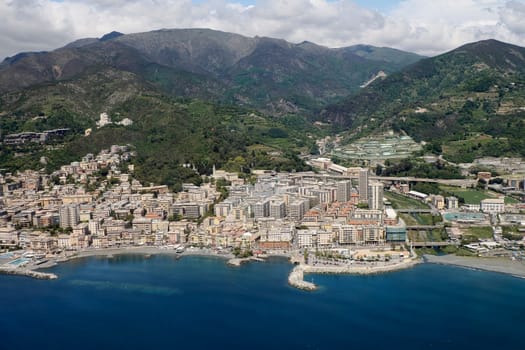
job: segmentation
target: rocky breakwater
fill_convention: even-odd
[[[0,268],[0,273],[4,274],[13,275],[25,276],[34,278],[38,279],[51,280],[56,279],[59,277],[58,276],[52,273],[48,273],[40,272],[32,270],[20,268],[8,268],[2,267],[4,268]]]
[[[386,273],[409,268],[414,266],[420,262],[420,260],[416,258],[409,258],[400,262],[384,264],[379,264],[369,263],[361,265],[352,265],[330,266],[325,266],[319,265],[315,266],[309,265],[304,265],[303,271],[304,273],[323,274],[349,274],[364,275]]]
[[[261,258],[257,257],[249,257],[245,258],[233,258],[229,260],[228,260],[227,264],[231,266],[239,267],[241,264],[249,261],[253,261],[264,262],[265,260]]]
[[[355,265],[326,266],[318,265],[314,266],[305,264],[298,265],[293,269],[288,278],[288,282],[290,285],[303,290],[314,290],[318,287],[310,282],[304,281],[304,274],[312,273],[313,274],[350,274],[363,275],[384,273],[409,268],[420,262],[418,258],[409,258],[400,262],[378,265],[373,263],[355,266]]]
[[[310,291],[317,289],[317,288],[315,284],[310,282],[304,281],[304,272],[305,270],[304,265],[297,265],[290,273],[288,278],[288,282],[290,285],[299,289]]]

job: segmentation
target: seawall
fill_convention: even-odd
[[[290,285],[299,289],[310,291],[317,289],[317,286],[313,283],[305,281],[304,280],[304,271],[305,265],[296,265],[289,275],[288,280],[288,282]]]
[[[408,268],[418,264],[421,260],[411,258],[395,264],[383,265],[377,265],[369,266],[371,265],[359,266],[316,266],[301,264],[296,266],[291,272],[288,278],[288,283],[297,288],[311,291],[317,289],[316,285],[310,282],[304,281],[304,274],[310,273],[319,274],[356,274],[360,275],[375,274],[390,272]]]
[[[47,273],[30,270],[26,269],[16,268],[0,268],[0,273],[10,275],[15,275],[31,277],[33,278],[40,279],[50,280],[59,278],[58,277],[58,276],[52,273]]]

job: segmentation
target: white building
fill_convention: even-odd
[[[111,119],[107,113],[104,112],[100,114],[100,118],[98,122],[96,123],[98,127],[99,128],[103,127],[107,125],[112,124],[112,123]]]
[[[359,201],[362,202],[367,202],[368,200],[368,192],[369,188],[368,183],[368,169],[361,169],[359,173]]]
[[[133,124],[133,121],[132,120],[128,118],[125,118],[123,119],[119,122],[116,124],[124,126],[129,126]]]
[[[317,231],[315,230],[298,230],[296,234],[297,241],[297,245],[301,248],[314,248],[317,244]]]
[[[284,202],[285,201],[272,201],[270,204],[270,217],[272,217],[278,219],[284,218],[286,215],[286,206]]]
[[[505,207],[504,200],[503,198],[491,198],[487,199],[481,200],[480,206],[480,210],[483,212],[490,213],[501,213],[505,211]]]
[[[296,200],[289,204],[288,209],[288,217],[295,220],[301,220],[304,216],[304,215],[309,208],[309,201],[307,200]]]
[[[337,189],[336,198],[338,202],[345,202],[350,200],[351,192],[352,188],[352,184],[350,180],[346,180],[348,181],[341,181],[337,183]]]
[[[224,203],[219,203],[214,206],[214,208],[215,216],[219,216],[224,217],[228,216],[231,210],[231,205],[230,203],[226,203],[222,202]]]
[[[455,209],[459,208],[459,202],[457,198],[452,196],[448,197],[447,196],[446,201],[447,209]]]
[[[270,213],[270,201],[268,200],[261,200],[255,204],[253,208],[254,210],[254,218],[257,219],[265,217],[268,217]]]
[[[383,207],[383,184],[380,182],[374,182],[370,184],[369,189],[369,196],[368,201],[369,209],[376,210],[381,210]]]
[[[79,206],[75,204],[70,204],[72,205],[65,205],[61,207],[59,211],[60,223],[60,227],[62,228],[66,228],[70,227],[71,228],[75,226],[79,223]]]

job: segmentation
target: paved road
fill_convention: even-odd
[[[427,178],[405,177],[392,177],[374,176],[370,176],[369,179],[371,180],[384,181],[407,182],[425,182],[442,184],[444,185],[457,186],[459,187],[464,186],[468,187],[476,184],[478,180],[472,179],[435,179]],[[305,172],[303,173],[297,173],[292,176],[295,177],[303,177],[320,178],[347,179],[357,179],[358,177],[345,176],[334,174],[318,174],[311,172]]]

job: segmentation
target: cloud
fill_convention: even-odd
[[[520,2],[514,1],[510,1],[500,10],[499,14],[501,23],[509,29],[513,33],[519,35],[525,34],[525,4]]]
[[[179,28],[204,27],[252,36],[258,35],[281,38],[294,42],[309,41],[332,47],[339,47],[361,43],[394,47],[433,56],[466,43],[488,38],[493,38],[525,46],[525,5],[523,1],[491,0],[403,0],[386,13],[364,7],[351,0],[258,0],[249,5],[237,0],[77,0],[0,0],[0,33],[0,58],[24,51],[50,50],[64,45],[79,38],[97,37],[114,30],[129,33],[165,28]]]

